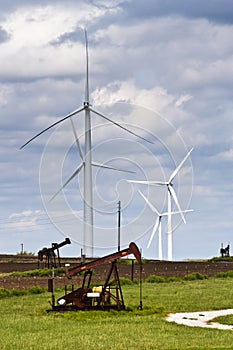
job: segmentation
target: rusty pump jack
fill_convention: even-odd
[[[59,248],[63,247],[64,245],[71,244],[71,242],[69,238],[66,238],[65,240],[60,243],[52,243],[52,247],[50,248],[43,248],[42,250],[38,251],[38,269],[40,266],[40,262],[43,262],[44,257],[46,257],[46,260],[47,268],[56,267],[54,268],[59,267],[61,267],[60,257]],[[58,266],[57,265],[56,260],[56,256],[55,251],[57,252],[58,264]]]
[[[121,310],[125,310],[125,306],[120,281],[117,265],[117,259],[133,254],[140,265],[140,286],[141,284],[141,266],[142,262],[141,258],[141,254],[137,246],[134,242],[131,242],[128,248],[84,264],[66,270],[66,274],[69,279],[79,273],[84,273],[82,287],[79,288],[61,297],[57,301],[57,305],[52,301],[52,310],[47,311],[67,311],[90,310],[107,310],[114,309],[119,311]],[[104,284],[100,286],[91,288],[92,268],[111,262],[111,265]],[[140,309],[142,308],[141,291],[140,292]]]

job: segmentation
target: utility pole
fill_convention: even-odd
[[[120,251],[120,234],[121,218],[121,201],[119,201],[118,204],[118,251]]]

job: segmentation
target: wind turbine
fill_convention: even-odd
[[[139,191],[140,195],[142,196],[148,205],[152,210],[154,212],[157,214],[157,218],[154,226],[148,243],[147,248],[149,248],[156,232],[158,228],[158,258],[159,260],[163,260],[162,247],[162,227],[161,220],[162,222],[162,217],[167,216],[168,216],[168,212],[166,212],[160,213],[155,207],[143,194],[139,189]],[[182,213],[179,211],[173,211],[172,210],[171,215]],[[181,212],[183,213],[190,212],[194,210],[185,210]]]
[[[158,185],[167,186],[168,194],[168,260],[172,261],[173,258],[172,253],[172,228],[171,215],[172,217],[171,210],[171,200],[173,199],[176,205],[184,223],[186,223],[186,221],[182,211],[175,192],[173,188],[173,181],[175,177],[189,156],[193,150],[193,147],[187,154],[181,162],[172,173],[168,181],[145,181],[131,180],[127,180],[128,182],[141,184],[154,185]]]
[[[50,129],[75,115],[80,114],[83,110],[85,113],[85,150],[83,155],[81,151],[80,153],[81,147],[79,150],[81,157],[83,157],[83,162],[76,170],[68,180],[63,187],[73,178],[84,168],[84,245],[84,252],[86,256],[91,257],[93,256],[93,198],[92,175],[92,156],[91,128],[91,112],[97,115],[133,135],[145,141],[152,143],[141,136],[108,118],[108,117],[94,109],[90,104],[89,97],[89,68],[88,45],[87,32],[88,31],[84,30],[85,37],[86,59],[86,77],[85,96],[85,100],[82,107],[75,110],[51,125],[37,134],[20,147],[21,150],[23,148],[39,136]]]

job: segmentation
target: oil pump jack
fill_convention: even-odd
[[[94,310],[107,310],[114,309],[119,311],[121,310],[125,310],[125,306],[120,281],[117,265],[117,259],[133,254],[140,265],[140,303],[139,308],[142,309],[141,286],[142,286],[141,279],[142,263],[141,258],[141,254],[137,246],[134,242],[130,242],[129,248],[117,252],[71,268],[66,270],[66,275],[68,279],[70,279],[77,274],[82,273],[83,275],[83,281],[81,287],[70,292],[61,297],[57,301],[57,305],[55,305],[54,291],[54,285],[51,279],[49,285],[53,287],[48,289],[52,294],[52,310],[47,311],[63,311]],[[110,266],[105,282],[101,285],[97,287],[91,287],[92,269],[104,264],[109,264]]]
[[[66,238],[65,240],[60,243],[52,243],[52,247],[50,248],[44,248],[39,251],[38,252],[38,268],[40,267],[40,263],[43,262],[44,257],[46,258],[46,262],[47,268],[56,267],[61,267],[60,257],[59,248],[63,247],[64,245],[71,244],[71,242],[69,238]],[[57,265],[56,260],[56,256],[55,251],[57,252],[58,266]]]

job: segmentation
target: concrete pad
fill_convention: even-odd
[[[225,325],[213,322],[209,322],[210,320],[220,316],[223,316],[233,314],[233,309],[226,309],[228,310],[206,311],[195,312],[183,313],[169,314],[166,320],[170,322],[175,322],[178,324],[180,324],[192,327],[196,327],[213,328],[225,330],[233,330],[233,326],[231,325]]]

